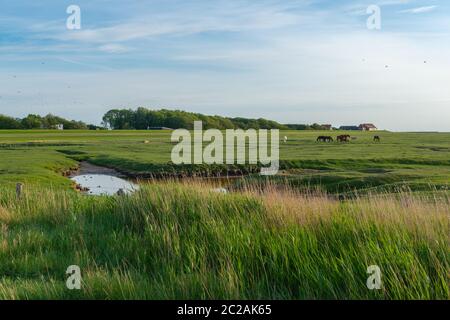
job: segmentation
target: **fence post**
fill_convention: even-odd
[[[16,186],[16,194],[17,198],[19,198],[20,199],[22,195],[23,188],[23,184],[21,183],[17,183]]]

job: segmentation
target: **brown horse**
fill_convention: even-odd
[[[332,137],[330,136],[319,136],[316,141],[319,142],[332,142],[334,141]]]
[[[374,142],[380,142],[381,140],[380,136],[374,136]]]
[[[341,135],[337,137],[337,141],[340,142],[349,142],[351,138],[351,136],[349,135]]]

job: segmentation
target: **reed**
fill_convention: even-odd
[[[321,192],[301,193],[292,189],[273,186],[250,187],[226,194],[213,192],[211,183],[160,181],[143,185],[140,191],[131,196],[117,197],[87,197],[74,192],[48,189],[24,188],[21,198],[17,198],[13,189],[2,189],[0,195],[0,298],[5,299],[448,299],[449,237],[450,202],[447,196],[435,197],[419,196],[411,193],[366,195],[342,202]],[[66,270],[69,265],[79,265],[82,271],[82,289],[73,291],[66,288]],[[382,289],[373,291],[366,288],[366,268],[377,264],[382,270]]]

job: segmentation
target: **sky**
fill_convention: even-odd
[[[73,119],[99,124],[104,113],[113,108],[135,108],[139,107],[175,109],[234,117],[268,118],[283,123],[329,123],[335,126],[374,122],[379,128],[396,131],[450,131],[450,0],[143,0],[48,0],[44,1],[0,0],[0,113],[20,118],[30,113],[45,115],[51,113]],[[80,7],[80,30],[67,28],[67,9],[71,4]],[[380,9],[380,29],[368,28],[367,22],[374,12],[366,10],[374,4]]]

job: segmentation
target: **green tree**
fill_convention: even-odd
[[[2,115],[0,115],[0,129],[19,129],[21,128],[21,124],[18,120],[8,116]]]
[[[43,127],[43,122],[42,117],[38,115],[31,114],[21,120],[21,124],[24,129],[39,129]]]

